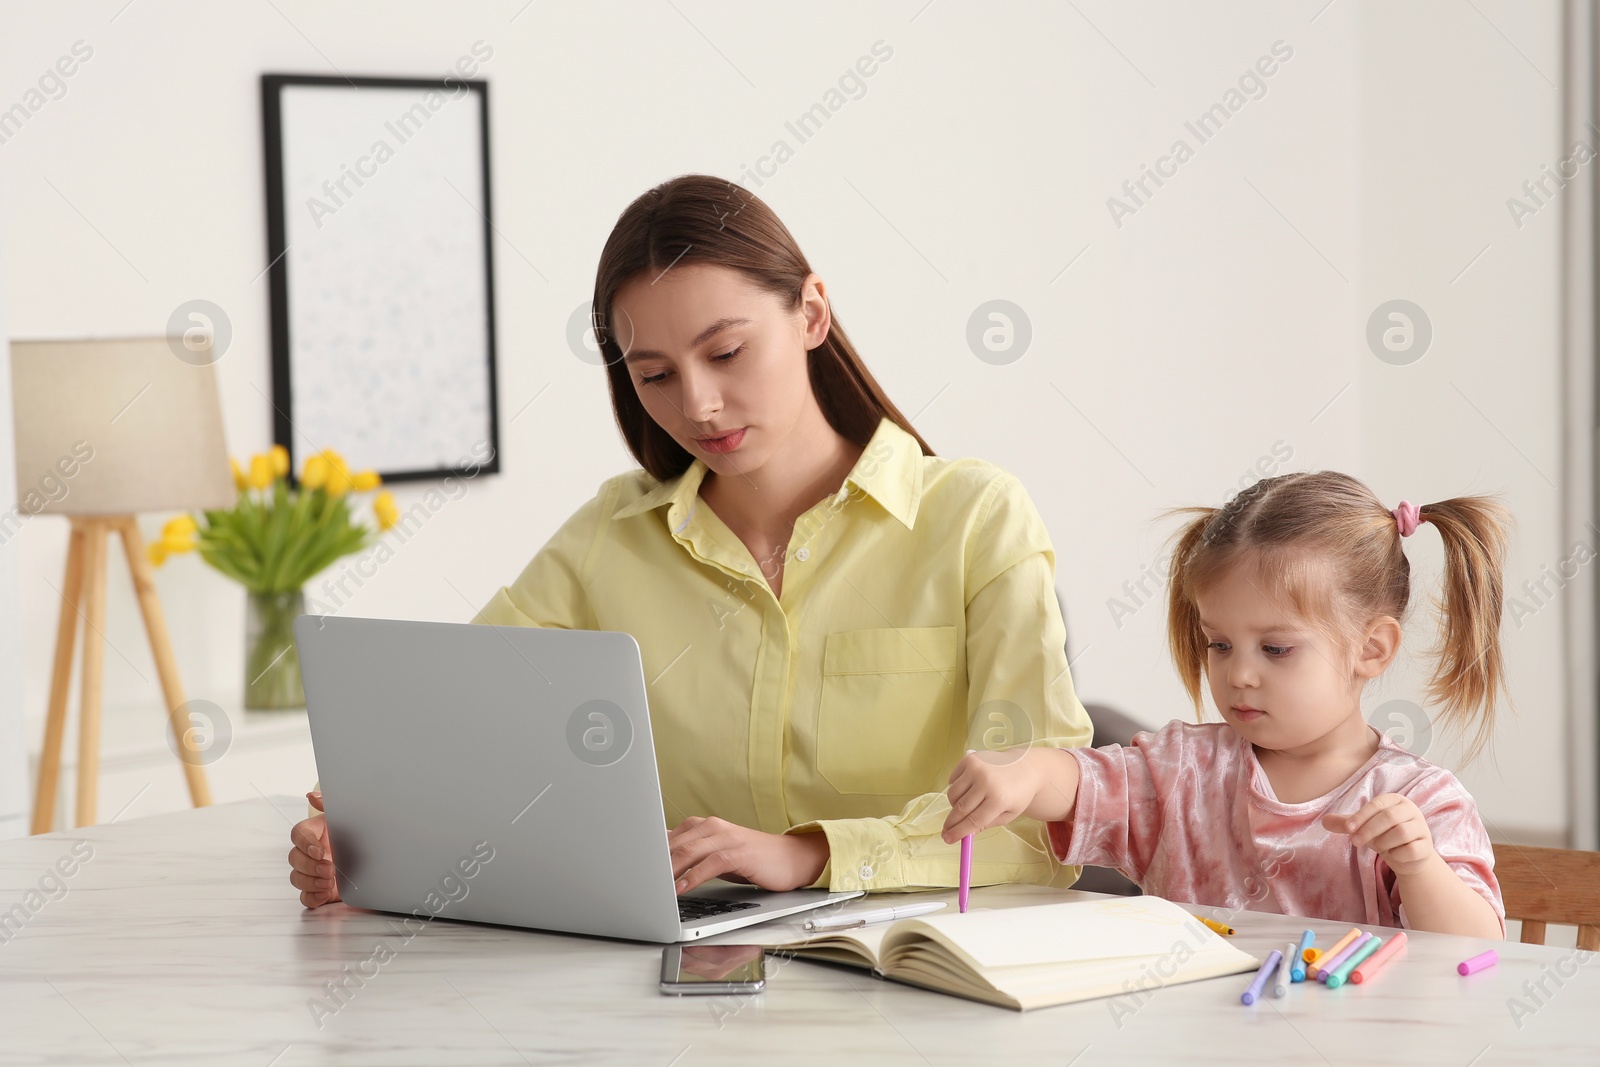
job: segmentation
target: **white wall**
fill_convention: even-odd
[[[0,611],[0,839],[27,833],[31,799],[25,730],[26,691],[24,686],[22,616],[16,609]],[[9,346],[5,344],[6,324],[5,279],[0,275],[0,515],[8,515],[16,503],[15,463]],[[14,523],[0,523],[0,605],[15,606],[19,599],[19,540],[6,532],[15,529]],[[0,239],[0,258],[4,253],[4,241]]]
[[[1219,499],[1276,447],[1293,455],[1279,470],[1327,465],[1366,477],[1387,501],[1503,489],[1520,520],[1510,568],[1514,585],[1558,558],[1556,476],[1558,206],[1513,230],[1503,200],[1558,154],[1555,84],[1560,26],[1555,3],[1182,3],[796,5],[784,15],[738,3],[307,3],[108,2],[0,9],[0,108],[81,38],[95,55],[0,151],[0,234],[14,336],[159,331],[178,303],[202,296],[227,309],[236,341],[219,366],[231,446],[241,455],[271,440],[258,77],[261,71],[438,74],[481,39],[495,50],[481,72],[492,84],[503,472],[447,505],[341,610],[368,615],[465,620],[604,478],[630,465],[611,420],[601,373],[568,350],[565,323],[590,292],[600,244],[630,198],[671,175],[702,170],[736,179],[783,138],[795,154],[755,190],[777,209],[828,283],[836,312],[887,388],[940,453],[981,455],[1019,473],[1037,500],[1057,544],[1080,691],[1154,724],[1187,712],[1165,654],[1159,602],[1117,621],[1107,605],[1160,554],[1161,508]],[[1508,833],[1559,837],[1567,823],[1557,609],[1506,632],[1519,719],[1499,731],[1498,770],[1485,761],[1465,775],[1493,825]],[[238,692],[243,595],[192,558],[176,561],[159,578],[191,696]],[[38,520],[20,537],[28,701],[43,703],[65,523]],[[1396,295],[1427,308],[1438,332],[1431,352],[1407,369],[1380,364],[1363,340],[1369,311]],[[1033,323],[1032,349],[1008,367],[978,361],[964,341],[968,314],[993,297],[1021,304]],[[124,653],[106,657],[108,701],[130,699],[150,670],[125,576],[113,556],[108,635]],[[1280,39],[1294,54],[1207,144],[1184,129]],[[894,53],[806,144],[785,129],[881,39]],[[1106,201],[1182,137],[1195,155],[1118,227]],[[1414,669],[1393,675],[1374,700],[1417,694]],[[1410,546],[1426,569],[1437,542],[1425,530]],[[399,487],[402,508],[424,490]]]
[[[1562,198],[1515,223],[1506,201],[1566,154],[1560,142],[1561,46],[1559,7],[1549,3],[1464,6],[1427,3],[1389,6],[1357,27],[1362,64],[1359,234],[1364,311],[1397,296],[1426,308],[1436,331],[1432,350],[1413,366],[1395,367],[1363,360],[1365,471],[1384,498],[1475,491],[1502,491],[1519,525],[1507,573],[1507,593],[1532,613],[1513,607],[1503,630],[1517,715],[1504,716],[1494,754],[1462,776],[1483,804],[1493,834],[1513,827],[1561,827],[1567,792],[1560,656],[1563,622],[1557,587],[1531,596],[1523,587],[1571,554],[1560,537],[1558,492],[1562,474],[1560,321]],[[1437,537],[1419,536],[1412,558],[1429,564],[1419,573],[1437,575],[1441,554]],[[1411,670],[1389,683],[1392,694],[1411,696],[1420,673]],[[1426,625],[1428,605],[1418,601],[1417,621]]]

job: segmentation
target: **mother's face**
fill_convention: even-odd
[[[817,409],[808,378],[806,354],[827,336],[829,317],[821,280],[814,274],[807,279],[800,308],[789,310],[779,296],[756,287],[740,272],[712,265],[694,264],[631,280],[612,299],[611,326],[638,397],[649,416],[680,445],[718,474],[745,474],[758,469],[779,450],[801,419]]]

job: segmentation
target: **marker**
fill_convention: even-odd
[[[973,844],[972,835],[963,836],[960,851],[958,900],[959,913],[965,913],[968,909],[971,875],[972,851]],[[968,749],[966,755],[973,755],[975,750]]]
[[[971,875],[973,838],[970,834],[963,837],[961,844],[960,857],[960,870],[958,895],[959,911],[964,914],[968,909]]]
[[[1278,966],[1275,982],[1273,988],[1273,996],[1280,998],[1286,996],[1290,982],[1291,961],[1295,956],[1295,943],[1288,942]]]
[[[890,921],[931,913],[947,906],[946,902],[926,902],[913,904],[875,909],[860,913],[826,917],[808,920],[803,925],[807,931],[821,931],[847,929],[874,923]]]
[[[1366,942],[1373,939],[1373,935],[1363,932],[1360,936],[1344,948],[1341,952],[1318,966],[1318,980],[1325,984],[1332,973],[1355,954]]]
[[[1466,976],[1495,965],[1499,959],[1496,951],[1492,949],[1461,962],[1457,967],[1458,974]]]
[[[1282,953],[1278,950],[1274,949],[1260,967],[1251,984],[1241,996],[1241,1003],[1245,1005],[1251,1005],[1258,999],[1269,977],[1280,961]]]
[[[1307,954],[1316,951],[1311,947],[1315,937],[1314,931],[1307,929],[1303,933],[1297,950],[1294,954],[1294,961],[1291,971],[1291,980],[1295,983],[1304,982],[1306,975],[1306,964],[1312,957]]]
[[[1230,936],[1234,935],[1236,931],[1231,927],[1219,922],[1204,917],[1199,915],[1192,915],[1196,920],[1202,923],[1210,929],[1220,935],[1226,936]]]
[[[1356,967],[1362,964],[1382,947],[1384,941],[1374,935],[1366,941],[1341,965],[1328,976],[1326,984],[1329,989],[1335,989],[1346,983]]]
[[[1329,961],[1352,942],[1361,935],[1362,931],[1357,928],[1352,929],[1326,950],[1320,952],[1309,960],[1312,965],[1308,969],[1307,973],[1312,978],[1320,978],[1320,968],[1317,964],[1323,961]]]
[[[1375,976],[1387,963],[1405,947],[1407,936],[1403,930],[1395,934],[1376,952],[1351,972],[1350,981],[1354,984],[1361,984]]]

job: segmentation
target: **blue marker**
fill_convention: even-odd
[[[1291,969],[1291,980],[1295,983],[1302,983],[1306,977],[1306,965],[1305,954],[1313,945],[1315,938],[1315,932],[1307,928],[1303,933]]]

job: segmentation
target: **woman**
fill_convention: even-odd
[[[473,622],[628,631],[641,647],[677,889],[682,893],[715,876],[778,890],[807,886],[888,890],[956,885],[959,849],[940,841],[949,771],[968,748],[1087,745],[1092,730],[1068,674],[1050,538],[1017,479],[987,462],[938,459],[882,391],[831,314],[824,284],[769,206],[730,181],[690,174],[639,196],[620,217],[601,255],[592,305],[617,423],[642,469],[612,478],[555,533],[513,584],[498,591]],[[1070,885],[1078,869],[1055,866],[1039,824],[1021,820],[975,839],[973,884],[1015,881]],[[320,813],[295,825],[291,879],[307,908],[338,899],[325,823]]]

